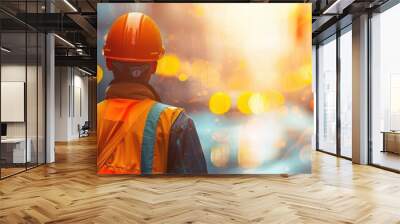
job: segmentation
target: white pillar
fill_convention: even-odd
[[[354,19],[353,18],[352,29],[352,71],[353,75],[352,82],[352,92],[353,96],[352,103],[352,162],[359,164],[368,164],[368,15],[364,14]]]
[[[50,163],[55,162],[55,146],[54,142],[55,126],[55,45],[54,34],[50,33],[46,35],[46,163]],[[53,12],[54,8],[53,4],[49,1],[47,1],[47,12]]]
[[[51,163],[55,161],[55,147],[54,143],[55,123],[55,69],[54,71],[55,65],[55,57],[54,50],[55,46],[54,41],[54,34],[47,34],[46,41],[47,48],[46,57],[47,62],[46,81],[46,98],[47,102],[46,115],[47,115],[46,120],[46,140],[47,146],[46,153],[46,163]]]

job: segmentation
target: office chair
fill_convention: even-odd
[[[79,124],[78,126],[79,136],[79,138],[84,137],[90,136],[89,135],[90,126],[89,121],[85,121],[84,125],[81,128]]]

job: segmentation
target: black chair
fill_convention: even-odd
[[[78,125],[79,138],[84,137],[90,136],[89,135],[90,125],[89,121],[85,121],[84,125],[80,127],[80,125]]]

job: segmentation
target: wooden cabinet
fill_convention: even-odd
[[[383,152],[390,152],[400,154],[400,132],[382,132],[383,134]]]

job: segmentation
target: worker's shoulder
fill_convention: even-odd
[[[178,107],[162,103],[157,102],[157,104],[163,108],[162,111],[161,116],[165,117],[169,117],[170,119],[174,120],[185,110],[182,108]]]
[[[163,112],[170,113],[175,112],[175,113],[177,112],[181,112],[185,110],[183,108],[170,105],[158,102],[156,103],[163,108]]]
[[[97,103],[97,109],[100,110],[104,108],[106,102],[105,101],[105,100],[102,101]]]

